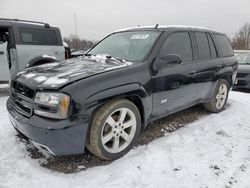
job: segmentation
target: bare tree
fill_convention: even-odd
[[[234,49],[242,50],[246,49],[250,49],[250,23],[245,23],[235,35],[233,39],[232,40],[232,44]]]
[[[71,49],[84,50],[86,50],[90,48],[94,45],[94,41],[93,41],[82,39],[81,40],[78,36],[74,35],[70,35],[69,37],[64,37],[63,40],[68,44]]]

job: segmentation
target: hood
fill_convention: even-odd
[[[250,64],[238,64],[238,72],[241,73],[250,73]]]
[[[49,63],[35,67],[29,68],[19,73],[16,78],[17,81],[23,83],[28,86],[32,87],[48,89],[54,89],[62,87],[62,86],[78,80],[98,74],[110,71],[127,67],[134,64],[130,62],[122,62],[109,56],[105,55],[99,55],[93,56],[93,55],[88,57],[84,56],[72,59],[64,60],[59,62]]]

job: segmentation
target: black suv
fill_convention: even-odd
[[[203,28],[172,26],[159,26],[153,27],[142,27],[119,30],[106,37],[83,56],[73,59],[43,65],[27,69],[11,81],[10,94],[7,104],[10,120],[18,132],[41,149],[46,150],[55,155],[64,155],[84,153],[85,147],[98,157],[109,160],[115,159],[127,153],[135,143],[141,131],[151,122],[157,119],[200,103],[203,103],[207,110],[217,113],[223,110],[227,100],[229,90],[235,80],[237,68],[237,61],[234,56],[232,48],[226,35],[222,33]]]

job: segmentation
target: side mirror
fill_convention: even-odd
[[[182,59],[180,55],[176,54],[165,54],[160,57],[160,61],[161,67],[163,67],[169,65],[173,65],[182,63]]]

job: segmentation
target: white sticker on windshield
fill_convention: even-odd
[[[138,35],[134,35],[130,38],[133,39],[146,39],[150,36],[147,34],[144,35],[140,34],[136,34]]]

